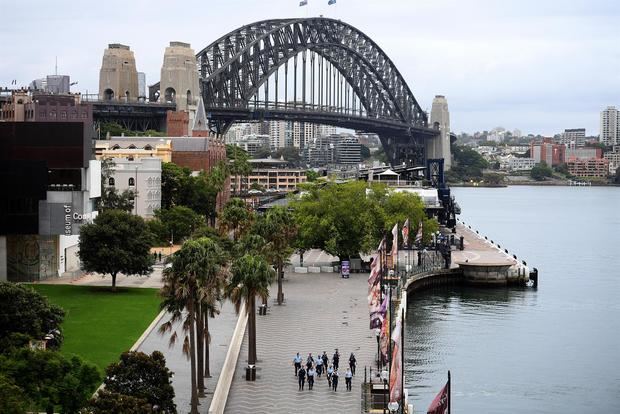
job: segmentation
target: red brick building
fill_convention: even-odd
[[[171,137],[179,137],[188,136],[189,118],[189,113],[185,111],[173,111],[169,110],[166,115],[167,135]]]
[[[552,138],[544,138],[542,143],[530,142],[530,158],[534,159],[536,163],[540,163],[544,161],[548,166],[555,166],[565,162],[565,156],[566,146],[563,144],[558,144],[554,143]]]

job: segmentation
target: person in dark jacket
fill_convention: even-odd
[[[332,358],[332,363],[334,367],[334,370],[338,370],[339,362],[339,358],[340,356],[337,348]]]
[[[299,386],[299,390],[303,390],[304,389],[305,381],[306,371],[303,366],[297,372]]]
[[[338,381],[339,376],[337,370],[334,370],[331,380],[332,382],[332,387],[334,391],[337,391]]]
[[[308,370],[307,373],[309,390],[312,390],[313,388],[316,372],[315,368],[311,366]]]
[[[312,353],[309,353],[307,359],[306,366],[306,370],[309,370],[314,364],[314,358],[312,357]]]
[[[323,361],[323,366],[324,364],[325,370],[329,365],[329,358],[325,351],[324,351],[322,356],[321,357]]]
[[[356,369],[356,359],[354,355],[354,353],[351,353],[349,360],[349,366],[353,375],[355,375]]]

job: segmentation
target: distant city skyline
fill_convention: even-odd
[[[58,56],[58,74],[70,75],[74,92],[96,93],[103,51],[109,43],[124,43],[134,51],[138,71],[146,73],[146,84],[158,82],[165,48],[173,39],[190,43],[196,52],[233,29],[255,21],[272,18],[324,16],[343,20],[363,31],[375,41],[395,63],[423,108],[429,111],[435,94],[446,95],[450,109],[452,130],[457,133],[490,130],[492,125],[503,125],[509,130],[520,129],[525,136],[530,133],[551,136],[570,128],[586,128],[587,135],[599,135],[600,112],[608,106],[620,106],[620,63],[618,19],[620,15],[620,3],[612,0],[576,0],[561,2],[546,0],[525,0],[507,3],[488,0],[418,2],[408,0],[384,2],[340,0],[332,7],[325,1],[309,0],[308,7],[298,7],[298,0],[273,0],[260,2],[246,0],[206,3],[192,0],[172,8],[169,3],[158,0],[147,2],[108,1],[104,7],[97,3],[87,6],[63,0],[48,4],[27,0],[3,4],[4,21],[0,33],[4,57],[0,62],[0,86],[10,86],[14,79],[20,87],[54,72]],[[108,10],[117,10],[112,19]]]

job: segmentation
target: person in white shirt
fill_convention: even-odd
[[[323,360],[321,357],[317,357],[316,360],[316,372],[318,377],[320,378],[323,372]]]
[[[297,373],[300,368],[301,368],[302,358],[299,353],[297,353],[293,360],[294,367],[295,371],[295,376],[297,376]]]
[[[345,382],[347,391],[351,391],[352,381],[352,376],[353,376],[352,372],[350,368],[348,368],[345,374]]]
[[[311,390],[313,389],[314,380],[316,373],[316,371],[314,367],[312,366],[308,369],[307,373],[308,381],[308,389]]]
[[[332,384],[332,377],[334,370],[332,365],[330,365],[327,369],[326,371],[328,382],[329,387],[331,388]]]

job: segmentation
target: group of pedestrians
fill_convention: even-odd
[[[300,391],[304,390],[306,379],[308,384],[308,390],[313,390],[315,379],[320,378],[324,373],[327,378],[328,385],[333,391],[337,391],[338,384],[340,375],[339,370],[340,354],[337,348],[332,357],[331,362],[325,350],[322,355],[317,354],[315,358],[310,352],[305,363],[299,352],[294,356],[293,363],[296,377],[297,377]],[[349,366],[344,374],[346,387],[347,391],[351,391],[352,384],[352,378],[355,373],[357,360],[352,352],[349,358]]]

